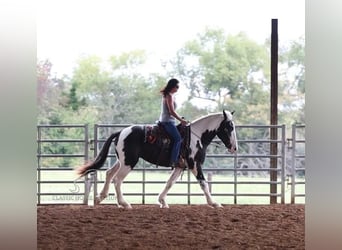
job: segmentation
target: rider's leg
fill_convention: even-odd
[[[179,158],[179,154],[182,140],[181,137],[181,136],[177,128],[174,123],[170,122],[167,122],[163,123],[164,127],[167,132],[172,138],[172,146],[170,164],[171,167],[175,167],[178,162]]]

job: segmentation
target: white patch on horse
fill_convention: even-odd
[[[202,118],[197,119],[191,123],[194,124],[191,126],[195,126],[193,125],[197,124],[202,126],[198,127],[199,130],[200,128],[203,132],[206,129],[210,131],[214,131],[214,130],[218,129],[219,126],[221,121],[223,120],[223,115],[220,111],[220,113],[210,114]],[[227,118],[228,116],[228,120],[232,120],[232,116],[228,111]],[[191,128],[194,129],[193,127]],[[216,119],[213,119],[214,118]],[[199,122],[200,121],[202,122]],[[196,127],[195,128],[196,130]]]
[[[228,150],[232,153],[236,153],[234,152],[238,151],[238,143],[236,133],[235,127],[235,123],[232,121],[234,128],[234,129],[231,134],[230,139],[230,141],[231,145],[235,145],[235,150],[231,149],[233,150]]]
[[[192,150],[190,157],[193,158],[196,154],[198,150],[198,145],[202,148],[204,147],[203,146],[201,142],[201,138],[203,134],[206,130],[211,131],[213,131],[218,129],[220,124],[223,119],[223,115],[220,111],[220,113],[210,114],[203,118],[204,117],[194,120],[191,124],[191,136],[192,138],[190,146]],[[231,117],[232,119],[232,114],[228,113],[230,118]],[[193,140],[194,136],[197,139]]]
[[[129,135],[132,133],[132,127],[128,127],[123,129],[119,137],[118,143],[116,147],[121,164],[124,164],[125,162],[124,142],[124,141],[127,137]]]

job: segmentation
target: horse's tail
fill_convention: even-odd
[[[101,168],[104,164],[108,155],[109,149],[114,138],[117,138],[120,134],[120,132],[115,132],[117,133],[114,133],[108,138],[104,144],[104,145],[99,153],[95,159],[95,160],[78,167],[76,169],[77,174],[81,177],[85,175],[90,172],[92,172],[96,170]]]

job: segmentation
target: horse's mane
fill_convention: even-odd
[[[212,118],[216,116],[217,117],[223,117],[223,113],[221,112],[216,112],[218,113],[213,113],[203,116],[200,117],[192,121],[192,123],[196,123],[201,120],[211,119]],[[230,112],[228,111],[226,111],[227,116],[228,120],[232,120],[232,116]]]
[[[212,113],[198,118],[191,122],[192,131],[193,131],[198,134],[208,129],[213,130],[217,129],[220,123],[223,119],[224,116],[222,111],[217,113]],[[227,118],[231,121],[232,117],[231,113],[227,111],[226,114],[227,114]]]

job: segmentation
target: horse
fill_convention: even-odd
[[[170,152],[165,153],[161,152],[160,145],[153,144],[146,140],[146,125],[131,125],[118,132],[112,133],[105,142],[101,150],[94,160],[77,168],[77,173],[81,177],[90,172],[95,171],[103,166],[106,160],[112,142],[114,139],[115,148],[117,159],[113,166],[106,171],[106,178],[104,186],[100,194],[96,196],[95,204],[99,204],[104,199],[108,196],[109,186],[113,180],[117,199],[117,206],[125,208],[132,208],[130,204],[124,199],[121,189],[121,185],[124,179],[135,166],[140,158],[148,162],[161,166],[168,167],[170,156]],[[223,112],[215,113],[210,114],[197,119],[190,123],[190,134],[189,141],[185,155],[180,158],[179,165],[173,169],[169,178],[163,190],[158,197],[158,202],[161,208],[169,208],[166,199],[167,193],[179,177],[184,169],[188,167],[196,178],[205,196],[208,205],[214,207],[221,207],[221,204],[214,202],[210,193],[208,185],[203,173],[202,168],[206,154],[206,150],[209,145],[216,136],[221,140],[230,153],[236,153],[238,147],[235,126],[233,119],[233,112],[223,110]]]

